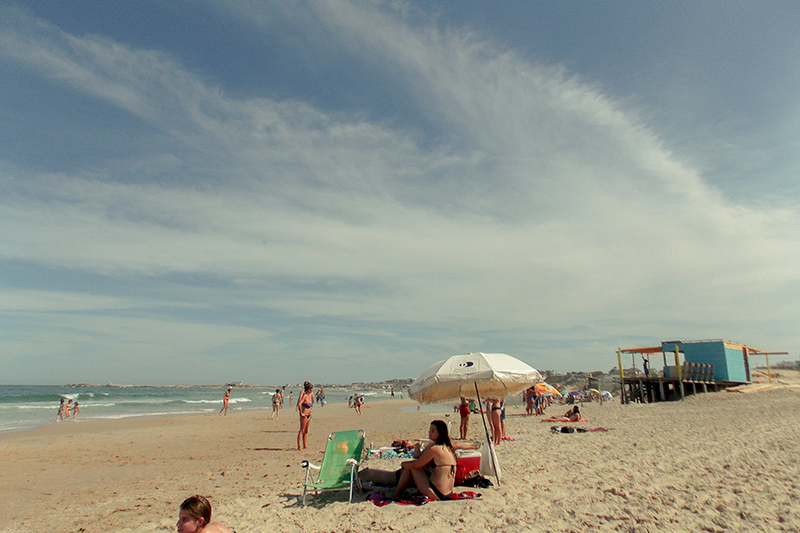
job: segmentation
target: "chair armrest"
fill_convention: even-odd
[[[359,465],[359,462],[352,458],[350,458],[346,460],[346,464],[357,466]]]
[[[306,460],[305,460],[301,462],[301,467],[306,469],[311,468],[316,470],[320,470],[321,466],[318,466],[313,464]]]

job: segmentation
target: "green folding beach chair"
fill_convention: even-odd
[[[304,460],[301,465],[306,471],[305,481],[303,485],[302,503],[305,507],[307,490],[314,489],[316,495],[323,491],[349,490],[349,502],[352,503],[353,491],[354,487],[361,491],[361,485],[358,476],[358,467],[361,462],[364,449],[365,430],[351,430],[331,433],[328,438],[322,461],[322,465],[318,466]]]

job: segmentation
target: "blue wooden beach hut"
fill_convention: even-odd
[[[720,339],[721,340],[677,341],[662,342],[662,351],[666,353],[674,352],[676,348],[684,354],[684,360],[689,363],[708,364],[714,365],[714,380],[719,381],[747,383],[751,381],[749,362],[749,354],[765,353],[761,350],[744,345]]]

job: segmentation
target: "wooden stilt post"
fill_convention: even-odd
[[[678,378],[680,389],[681,399],[685,399],[685,394],[683,382],[683,376],[682,367],[680,363],[679,350],[678,344],[676,342],[674,351],[675,355],[675,363],[677,367],[678,374]]]
[[[622,365],[621,356],[621,350],[619,347],[617,353],[618,358],[618,362],[620,378],[620,393],[621,399],[620,397],[621,404],[626,404],[626,396],[624,380],[624,370]]]
[[[765,353],[767,369],[768,373],[768,379],[770,384],[772,382],[771,375],[771,370],[769,362],[769,354],[767,353]]]

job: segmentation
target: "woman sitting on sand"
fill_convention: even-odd
[[[422,449],[418,443],[415,447],[414,456],[418,459],[402,462],[397,487],[397,496],[399,497],[408,485],[413,481],[420,493],[435,501],[449,499],[453,491],[457,463],[454,449],[449,437],[447,425],[443,420],[434,420],[431,424],[429,430],[429,438],[431,442]]]
[[[573,409],[569,410],[563,415],[559,417],[553,417],[540,420],[543,422],[578,422],[582,420],[582,416],[577,405]]]
[[[186,499],[180,506],[179,517],[178,521],[176,525],[178,533],[232,533],[231,530],[218,522],[211,523],[211,506],[209,501],[204,496],[196,495]]]

